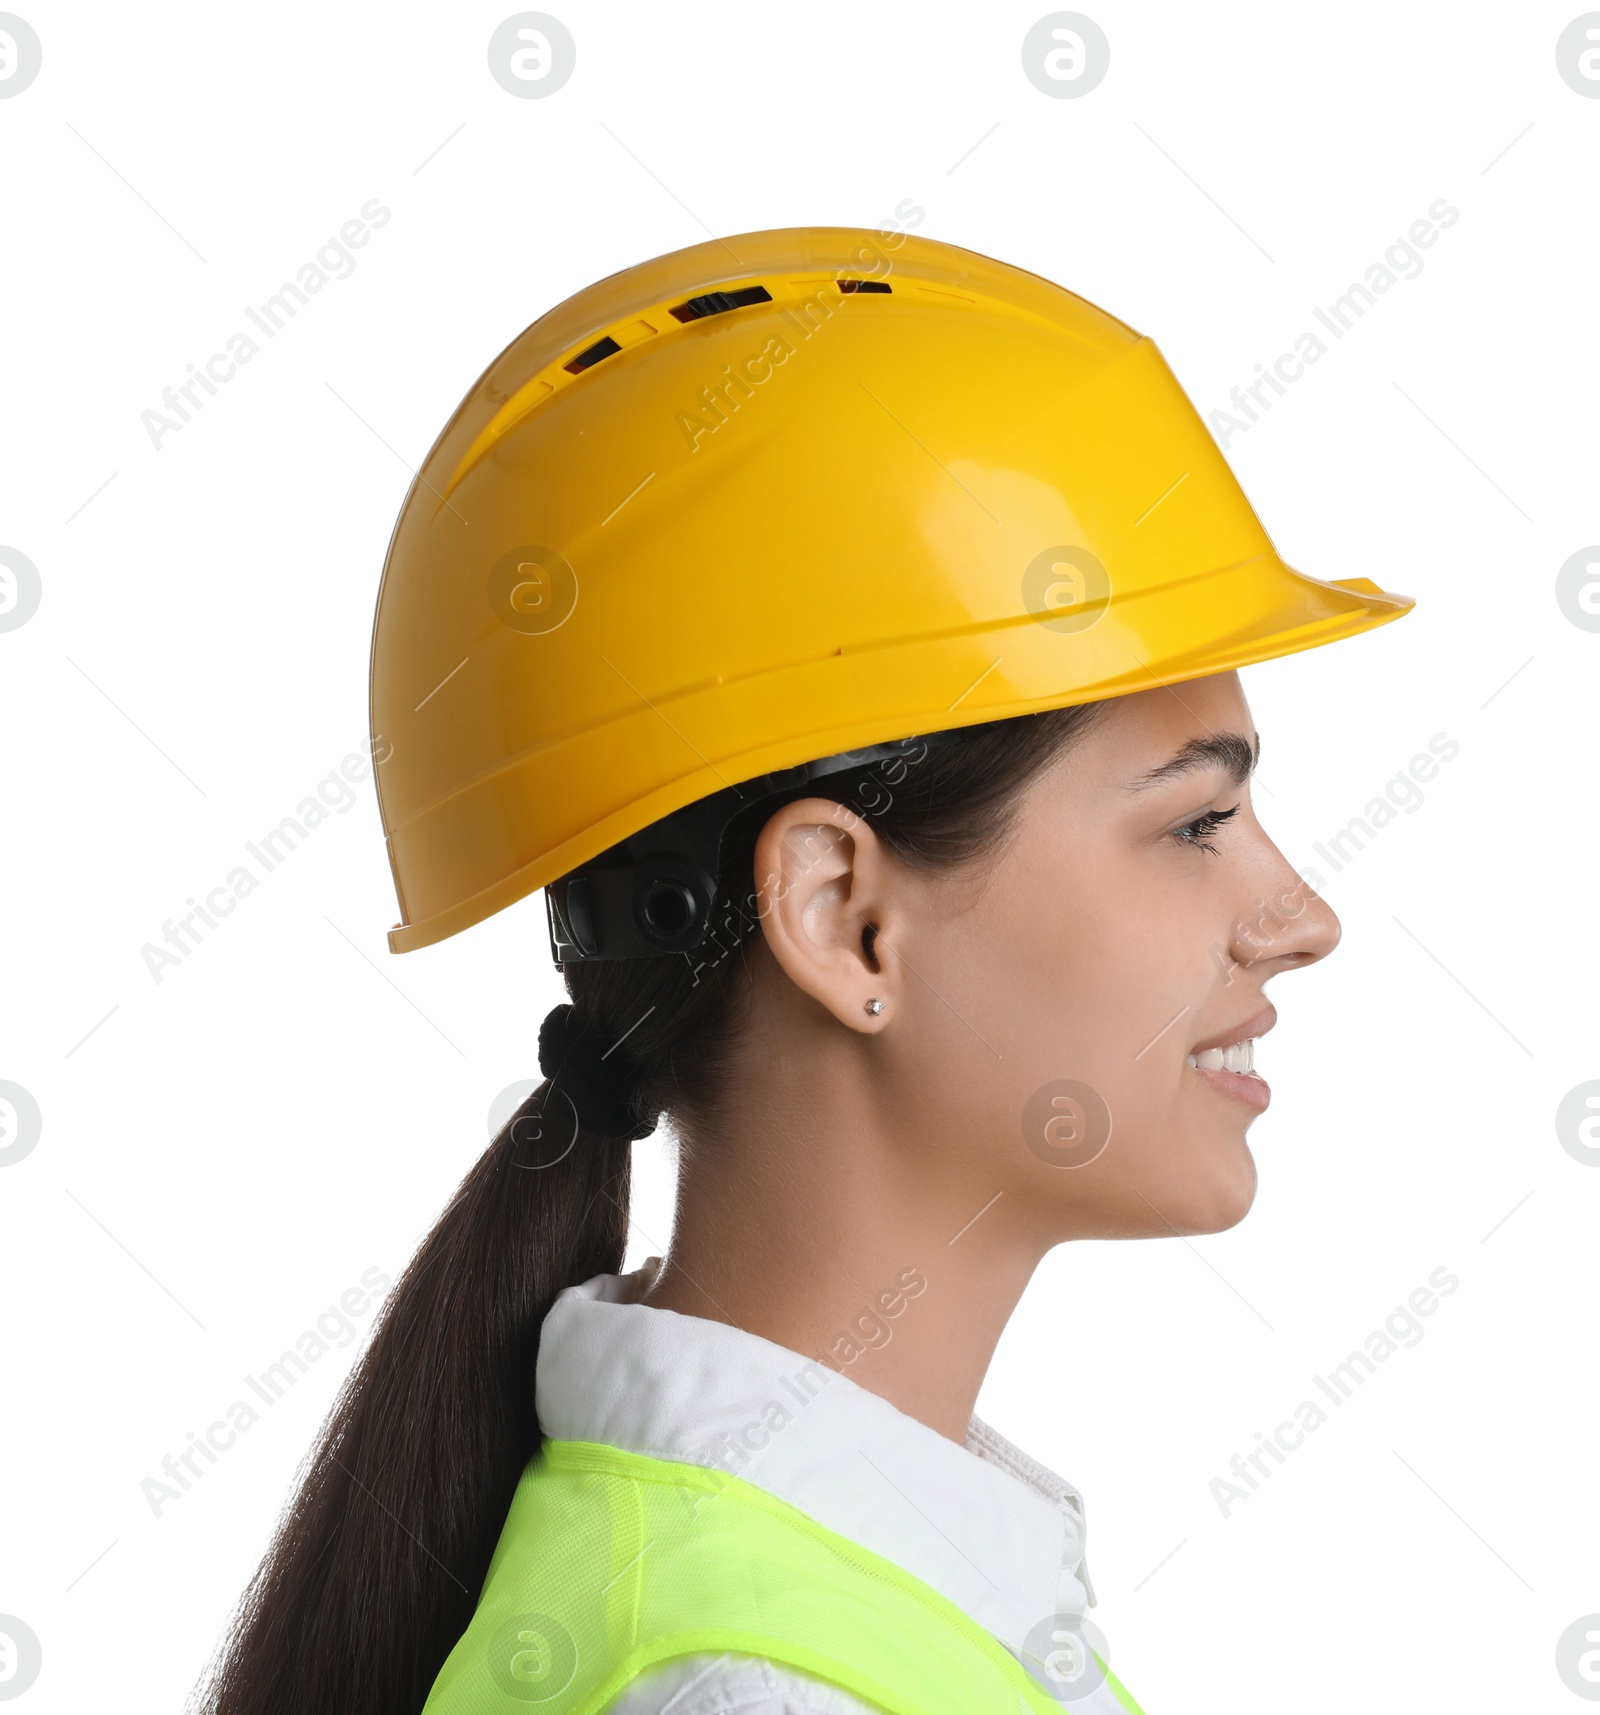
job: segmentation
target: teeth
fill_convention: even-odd
[[[1187,1062],[1189,1066],[1198,1069],[1216,1071],[1223,1070],[1248,1075],[1254,1072],[1254,1039],[1246,1039],[1223,1048],[1208,1049],[1189,1055]]]

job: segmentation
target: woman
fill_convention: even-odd
[[[1339,928],[1256,822],[1247,790],[1259,745],[1235,669],[1373,627],[1411,606],[1362,579],[1327,585],[1284,566],[1153,344],[1049,282],[945,244],[832,229],[764,233],[696,247],[602,280],[533,324],[479,380],[419,473],[392,541],[374,636],[372,722],[390,750],[378,786],[402,910],[396,952],[440,941],[542,887],[570,1001],[544,1021],[538,1088],[472,1171],[394,1291],[245,1604],[207,1705],[218,1712],[469,1715],[539,1704],[567,1715],[1136,1708],[1090,1644],[1081,1497],[972,1414],[993,1347],[1041,1255],[1065,1239],[1218,1232],[1243,1218],[1256,1184],[1245,1131],[1268,1100],[1252,1052],[1275,1018],[1265,983],[1332,950]],[[681,1146],[678,1212],[669,1253],[624,1276],[630,1146],[667,1114]]]

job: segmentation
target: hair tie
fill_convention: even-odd
[[[555,1006],[544,1019],[539,1031],[539,1062],[542,1073],[573,1103],[580,1125],[608,1137],[632,1141],[650,1135],[656,1127],[656,1118],[642,1119],[634,1106],[640,1085],[637,1063],[602,1048],[596,1037],[583,1026],[570,1002]]]

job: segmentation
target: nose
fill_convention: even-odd
[[[1273,865],[1267,873],[1258,872],[1257,892],[1235,921],[1230,956],[1237,964],[1255,966],[1263,976],[1315,963],[1333,951],[1341,938],[1341,924],[1333,910],[1272,846]]]

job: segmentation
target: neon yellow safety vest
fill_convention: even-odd
[[[638,1674],[657,1663],[701,1652],[748,1654],[799,1670],[896,1715],[1061,1715],[1061,1707],[993,1637],[928,1585],[751,1484],[720,1472],[577,1441],[548,1441],[519,1483],[473,1619],[436,1678],[423,1715],[601,1715]],[[1105,1679],[1129,1715],[1140,1715],[1132,1698],[1105,1668]]]

